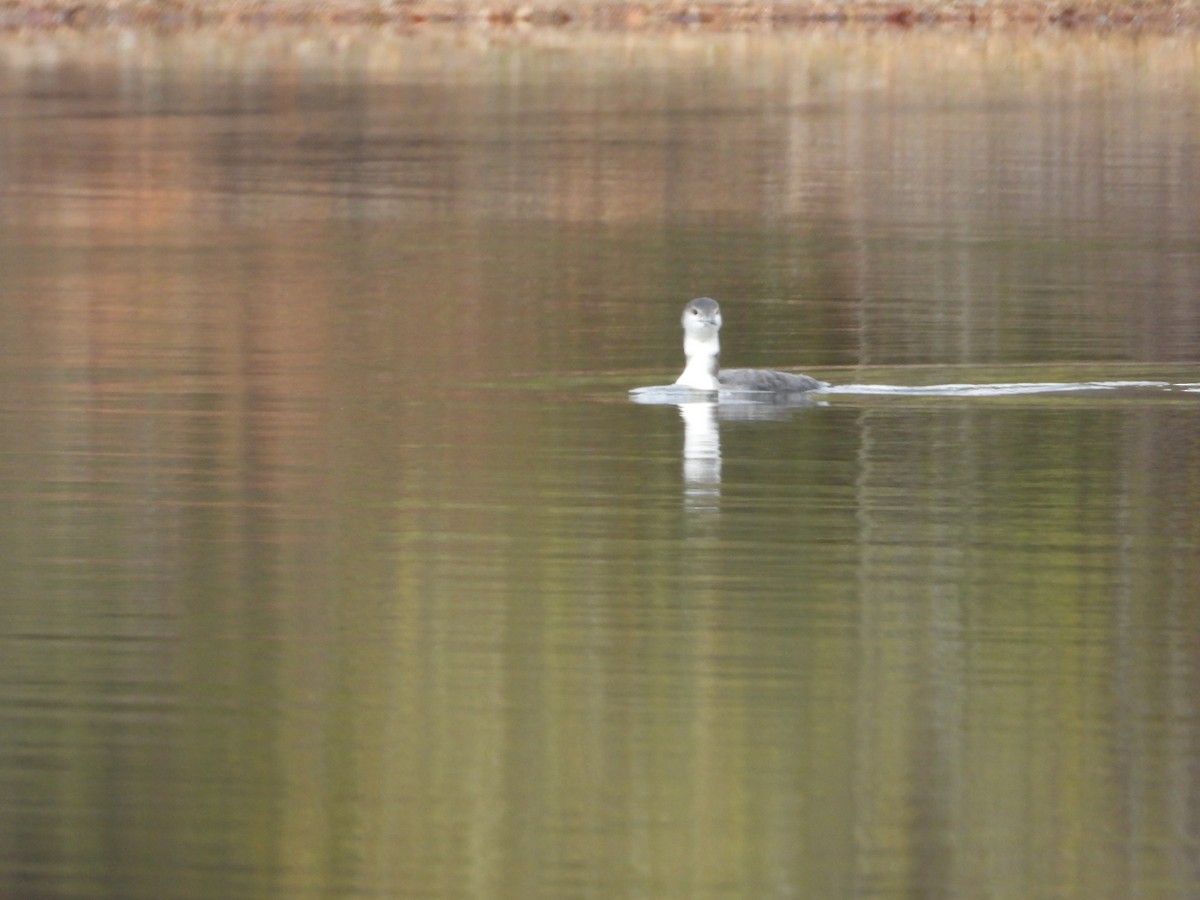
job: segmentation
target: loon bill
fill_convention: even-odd
[[[684,336],[685,369],[675,383],[682,387],[706,391],[740,391],[785,394],[802,393],[828,387],[827,383],[808,376],[763,369],[721,369],[719,364],[720,352],[719,333],[722,323],[720,306],[713,298],[701,297],[692,300],[684,307],[681,318]]]

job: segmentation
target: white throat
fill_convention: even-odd
[[[685,330],[684,349],[687,362],[683,372],[677,380],[676,384],[697,390],[712,391],[720,389],[718,378],[720,347],[718,334],[715,329],[711,329],[711,333],[706,335],[698,335]]]

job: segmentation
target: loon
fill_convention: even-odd
[[[681,318],[684,335],[685,369],[675,383],[682,387],[705,391],[725,391],[768,392],[778,394],[795,394],[826,388],[828,384],[806,375],[799,375],[764,369],[720,369],[719,364],[720,349],[719,331],[723,322],[719,304],[711,298],[701,297],[692,300],[684,307]]]

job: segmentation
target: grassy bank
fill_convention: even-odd
[[[539,28],[632,31],[676,29],[739,30],[792,29],[826,25],[908,28],[944,26],[979,28],[1196,30],[1200,25],[1200,0],[915,0],[786,0],[774,3],[719,0],[441,0],[121,0],[0,0],[0,29],[30,29],[129,27],[181,28],[215,26],[260,28],[276,25],[306,26],[367,24],[416,30],[439,25],[478,28]]]

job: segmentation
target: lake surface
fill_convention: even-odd
[[[0,38],[0,391],[0,896],[19,898],[609,898],[924,897],[1191,898],[1200,894],[1200,133],[1200,43],[1193,37],[812,32],[788,35],[263,33],[6,35]],[[672,381],[682,365],[678,311],[700,293],[723,302],[725,362],[807,371],[845,388],[810,406],[630,403],[629,388]],[[914,387],[1124,382],[1124,387],[1027,393]]]

